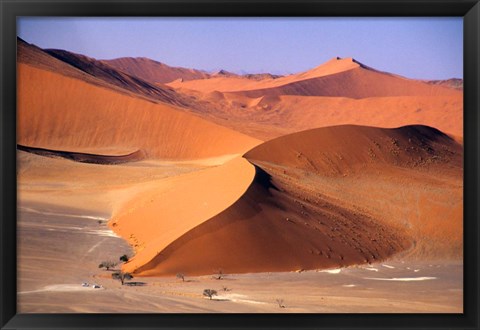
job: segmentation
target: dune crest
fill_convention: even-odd
[[[195,173],[186,174],[152,183],[151,189],[127,201],[114,215],[109,223],[110,227],[132,245],[136,252],[136,256],[123,266],[124,270],[134,272],[162,252],[165,247],[190,230],[221,212],[237,201],[249,187],[254,177],[254,168],[248,161],[241,157],[237,157],[222,165],[205,169]]]

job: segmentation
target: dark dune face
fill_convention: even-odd
[[[418,221],[403,222],[401,215],[393,213],[379,201],[379,213],[372,213],[366,204],[346,199],[347,187],[361,195],[372,196],[383,191],[382,180],[388,184],[388,176],[402,176],[402,185],[391,182],[389,189],[399,192],[413,185],[427,189],[444,189],[455,197],[459,191],[449,191],[449,184],[434,182],[427,172],[434,170],[435,176],[454,181],[461,179],[462,147],[439,130],[423,126],[413,126],[391,129],[351,126],[337,126],[292,134],[262,144],[245,154],[246,158],[256,166],[255,181],[237,202],[223,212],[184,234],[162,251],[150,262],[135,271],[141,275],[163,275],[183,271],[195,274],[204,274],[220,268],[231,273],[298,270],[336,267],[380,261],[399,253],[417,253],[417,240],[428,241],[427,247],[422,246],[421,253],[428,251],[428,257],[442,257],[446,254],[437,233],[425,228],[443,221],[425,214]],[[452,230],[449,235],[461,241],[461,219],[458,214],[448,227]],[[393,202],[409,216],[418,212],[417,205],[413,205],[406,200]],[[360,186],[356,187],[358,174],[378,183],[367,190]],[[437,201],[426,201],[422,208],[435,213]],[[452,243],[449,247],[456,246],[450,252],[461,253],[461,245]],[[430,235],[431,241],[425,240]]]
[[[109,165],[125,163],[130,162],[139,161],[145,158],[145,154],[143,151],[139,150],[126,154],[120,155],[112,155],[98,154],[84,153],[65,151],[47,149],[30,147],[21,145],[17,145],[17,149],[31,153],[43,156],[52,157],[60,157],[79,162],[96,164]]]
[[[241,198],[231,207],[178,239],[147,264],[136,271],[141,275],[159,275],[174,274],[181,270],[193,274],[209,274],[220,268],[229,273],[285,271],[339,267],[380,261],[412,246],[412,240],[404,233],[381,223],[365,215],[342,207],[326,196],[319,195],[293,183],[294,177],[276,175],[269,178],[269,174],[257,167],[257,175],[253,184]]]

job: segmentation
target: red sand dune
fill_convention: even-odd
[[[164,85],[154,85],[136,77],[131,76],[116,70],[108,65],[89,57],[62,50],[43,50],[33,45],[27,43],[21,39],[17,37],[17,56],[18,62],[28,64],[46,70],[52,71],[69,77],[76,78],[95,85],[104,87],[115,90],[124,94],[131,95],[157,101],[164,102],[180,106],[185,106],[191,104],[191,100],[177,93],[170,88]]]
[[[172,67],[160,62],[145,58],[137,58],[125,57],[109,60],[103,60],[101,61],[117,69],[133,76],[138,77],[153,84],[162,83],[167,83],[179,79],[184,81],[200,79],[204,79],[210,77],[208,73],[198,70],[179,67]]]
[[[347,98],[315,97],[281,96],[277,102],[261,102],[260,106],[265,105],[272,108],[270,112],[276,113],[285,120],[295,123],[298,131],[311,128],[347,124],[364,125],[391,128],[408,125],[417,124],[430,126],[452,135],[459,137],[463,136],[463,96],[460,92],[458,95],[442,96],[413,96],[368,98],[356,100]],[[302,108],[301,112],[296,110]]]
[[[419,124],[434,127],[461,139],[463,135],[463,91],[445,87],[441,83],[435,84],[409,79],[372,69],[350,58],[345,59],[334,59],[306,72],[273,79],[251,80],[240,77],[215,78],[171,83],[178,91],[210,103],[201,110],[201,115],[220,124],[237,130],[260,139],[266,140],[286,134],[319,127],[350,124],[392,128],[405,125]]]
[[[157,104],[125,95],[75,79],[20,63],[18,67],[18,139],[18,143],[25,146],[67,151],[97,153],[95,149],[115,148],[122,150],[141,150],[150,158],[190,159],[210,157],[228,154],[243,153],[260,141],[206,121],[194,115],[186,113],[167,104]]]
[[[435,129],[419,126],[390,129],[350,126],[341,126],[307,131],[281,137],[258,146],[244,156],[256,165],[255,180],[237,202],[219,214],[201,223],[159,250],[157,256],[136,270],[137,275],[143,276],[172,274],[183,272],[191,275],[212,273],[219,269],[233,273],[243,272],[276,271],[337,267],[381,260],[403,251],[419,257],[460,257],[462,252],[461,245],[461,196],[462,147],[447,136]],[[445,190],[451,202],[459,203],[460,209],[448,222],[436,214],[444,207],[427,198],[423,202],[421,218],[412,219],[411,215],[420,211],[419,206],[405,201],[391,202],[410,216],[407,220],[389,212],[388,203],[377,205],[369,210],[361,200],[347,200],[343,194],[353,187],[355,194],[371,196],[389,190],[411,194],[407,189]],[[367,192],[355,186],[358,176],[377,182]],[[381,185],[388,184],[391,177],[398,178],[387,190]],[[441,223],[446,230],[434,230]],[[459,189],[450,187],[456,183],[460,185]],[[442,239],[448,241],[447,246],[442,245]],[[420,197],[429,196],[429,191]]]
[[[311,70],[301,73],[283,77],[265,74],[261,75],[228,76],[190,81],[179,85],[197,84],[199,91],[179,89],[188,95],[171,92],[162,85],[154,86],[160,90],[151,94],[152,85],[148,85],[146,73],[136,72],[141,77],[129,77],[103,62],[64,51],[49,51],[65,61],[61,61],[43,50],[18,39],[18,57],[20,62],[82,80],[86,82],[111,89],[132,96],[146,98],[155,102],[168,102],[181,105],[184,111],[195,113],[207,120],[262,140],[266,140],[290,133],[318,127],[347,124],[388,127],[416,124],[432,126],[461,139],[463,135],[463,92],[450,89],[426,83],[407,79],[373,70],[351,59],[333,59]],[[241,91],[254,89],[277,90],[298,82],[308,85],[307,90],[313,90],[319,79],[326,78],[340,80],[343,87],[350,84],[351,72],[362,72],[362,79],[370,77],[369,73],[387,78],[387,82],[393,81],[395,84],[385,89],[393,90],[400,89],[394,93],[406,94],[402,86],[406,85],[408,90],[420,84],[423,90],[436,96],[397,96],[373,97],[358,99],[345,97],[289,95],[265,95],[257,97],[250,97]],[[350,89],[337,90],[340,95],[348,96]],[[227,93],[219,92],[214,90],[239,90],[239,92]],[[374,85],[376,81],[365,80],[365,85]],[[146,72],[154,72],[152,65]]]
[[[398,77],[382,73],[360,67],[354,69],[334,74],[302,80],[292,82],[281,86],[261,89],[250,91],[243,91],[244,95],[251,97],[258,97],[264,95],[291,95],[345,97],[353,98],[357,99],[371,97],[394,96],[417,96],[454,95],[460,92],[451,89],[439,86],[431,85],[421,82]]]
[[[266,139],[308,128],[349,123],[390,127],[409,124],[426,124],[462,139],[462,91],[375,71],[351,59],[335,59],[306,72],[283,77],[267,76],[240,76],[224,72],[190,81],[178,80],[169,84],[188,95],[182,95],[161,84],[122,72],[104,62],[64,51],[45,51],[20,41],[18,72],[18,143],[29,148],[61,151],[70,156],[125,155],[133,151],[151,158],[174,159],[195,159],[245,153],[245,158],[236,158],[223,165],[151,183],[151,189],[135,196],[116,212],[110,225],[136,249],[137,255],[123,267],[141,276],[174,274],[180,272],[192,275],[213,273],[219,269],[230,272],[280,271],[334,267],[377,261],[400,254],[419,259],[462,258],[463,173],[462,146],[437,129],[423,126],[411,126],[394,129],[353,126],[324,127],[283,136],[265,143],[228,128]],[[139,70],[135,74],[148,76],[150,69]]]
[[[345,59],[333,59],[313,69],[303,73],[291,75],[276,79],[267,79],[256,81],[243,78],[222,78],[170,83],[171,87],[208,92],[218,91],[223,92],[241,92],[248,97],[258,97],[266,95],[277,95],[330,96],[357,98],[388,96],[404,96],[455,95],[458,91],[448,88],[405,78],[391,74],[377,71],[366,66],[349,57]]]
[[[372,126],[390,128],[414,124],[427,125],[459,138],[463,136],[463,94],[444,96],[412,96],[380,97],[360,99],[355,99],[340,97],[326,97],[287,95],[250,98],[236,94],[228,93],[213,92],[205,95],[205,99],[222,109],[209,111],[220,114],[229,113],[229,121],[220,122],[225,126],[229,125],[246,134],[265,140],[296,132],[314,128],[348,124]]]
[[[238,200],[251,184],[255,173],[254,167],[245,158],[237,157],[221,166],[211,167],[201,171],[178,176],[152,183],[152,188],[146,192],[134,197],[124,205],[114,215],[109,223],[112,229],[124,238],[134,247],[136,254],[123,268],[131,272],[142,266],[158,255],[166,247],[184,234],[202,223],[218,214]]]
[[[171,88],[162,84],[152,84],[135,76],[131,76],[115,69],[107,64],[103,62],[83,55],[77,54],[62,50],[51,49],[47,49],[46,52],[54,57],[112,85],[148,98],[180,106],[185,106],[189,104],[189,100],[178,94]]]
[[[226,92],[240,91],[261,89],[277,87],[288,84],[295,81],[299,81],[346,71],[360,67],[354,61],[333,59],[311,70],[296,74],[281,77],[272,75],[263,75],[256,76],[256,79],[248,79],[249,75],[243,76],[228,74],[219,75],[203,81],[189,81],[187,82],[177,81],[167,84],[176,88],[196,90],[206,93],[215,91]],[[262,77],[265,79],[257,79]]]

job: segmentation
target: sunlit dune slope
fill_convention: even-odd
[[[187,159],[210,157],[227,154],[244,153],[260,141],[206,121],[194,115],[186,113],[167,104],[157,104],[122,94],[75,79],[20,63],[18,67],[18,106],[17,110],[18,132],[18,143],[25,146],[67,151],[95,153],[97,149],[142,150],[148,158],[158,158]]]
[[[461,146],[439,131],[428,127],[418,126],[391,129],[351,126],[341,126],[296,133],[270,141],[258,146],[244,156],[256,165],[255,181],[238,201],[218,215],[192,229],[176,239],[149,262],[136,270],[137,275],[153,276],[183,272],[187,274],[209,274],[221,269],[226,273],[269,271],[281,271],[336,267],[382,260],[401,252],[417,258],[434,257],[457,258],[461,257],[461,198]],[[430,199],[438,195],[432,189],[445,197],[438,200]],[[454,211],[441,216],[445,209]],[[414,205],[410,199],[419,199]]]
[[[297,81],[320,77],[353,69],[360,67],[360,65],[351,59],[347,59],[343,60],[335,58],[319,66],[308,71],[286,76],[262,75],[253,75],[253,80],[251,75],[242,76],[227,74],[218,74],[213,76],[209,79],[186,81],[175,81],[168,84],[168,85],[176,88],[193,90],[208,93],[217,91],[222,92],[228,92],[252,90],[273,88],[285,85]]]
[[[159,83],[167,83],[181,78],[184,81],[207,78],[211,75],[203,71],[179,67],[172,67],[160,62],[145,58],[138,58],[125,57],[109,60],[103,60],[101,61],[115,68],[131,75],[137,77],[154,84]]]
[[[123,268],[128,271],[134,271],[151,260],[176,239],[195,227],[226,209],[242,196],[253,180],[255,172],[254,167],[246,160],[240,156],[220,166],[212,167],[193,173],[153,182],[151,189],[137,196],[133,196],[130,201],[126,202],[114,215],[110,222],[112,229],[124,238],[134,247],[136,254]]]

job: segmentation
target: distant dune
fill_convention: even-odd
[[[375,70],[364,65],[351,58],[341,59],[335,58],[313,69],[303,73],[291,75],[276,79],[266,79],[258,81],[254,81],[243,78],[220,78],[204,81],[196,81],[176,82],[169,84],[173,87],[196,90],[204,92],[220,91],[225,92],[241,92],[245,95],[251,97],[288,95],[321,96],[358,98],[389,96],[409,96],[454,95],[457,91],[445,87],[428,84],[424,82],[408,79]]]
[[[102,60],[102,62],[133,76],[139,77],[153,84],[171,82],[178,79],[185,81],[208,78],[210,75],[204,71],[179,67],[172,67],[160,62],[145,58],[138,58],[125,57],[109,60]]]
[[[139,78],[118,71],[108,65],[89,57],[82,55],[73,53],[63,50],[43,50],[33,45],[27,43],[21,39],[17,37],[17,57],[19,62],[74,78],[99,86],[115,90],[124,94],[133,95],[147,99],[168,103],[179,106],[185,106],[191,103],[189,99],[175,92],[169,87],[161,85],[153,85]]]
[[[275,79],[267,77],[259,80],[251,80],[244,77],[226,77],[187,81],[183,82],[176,81],[169,84],[180,92],[203,100],[212,104],[207,110],[202,110],[203,116],[212,116],[219,123],[263,140],[268,140],[282,135],[318,127],[349,124],[373,126],[390,128],[414,124],[432,126],[459,138],[463,137],[463,92],[450,87],[448,82],[428,82],[409,79],[388,73],[378,71],[360,63],[351,58],[341,59],[335,58],[311,70]],[[229,120],[221,120],[225,116],[229,116]]]
[[[463,90],[463,79],[455,78],[450,78],[452,79],[440,80],[431,80],[427,81],[427,83],[435,85],[439,85],[451,88],[458,90]]]
[[[158,103],[168,103],[180,106],[183,111],[193,113],[207,120],[262,140],[268,140],[282,135],[318,127],[351,124],[393,128],[404,125],[419,124],[435,127],[462,140],[463,132],[463,92],[449,86],[461,84],[462,80],[454,79],[442,81],[418,81],[375,70],[351,58],[336,58],[305,72],[281,77],[269,74],[237,75],[222,71],[212,75],[195,69],[176,68],[145,58],[124,58],[116,60],[100,61],[66,51],[54,50],[45,51],[18,39],[18,57],[20,62],[75,78],[131,96],[143,98]],[[177,78],[167,86],[157,82],[161,79]],[[171,91],[175,86],[177,93]]]
[[[308,131],[282,137],[258,146],[244,156],[256,166],[255,179],[243,196],[230,207],[174,240],[149,262],[136,269],[137,275],[163,275],[184,272],[191,274],[208,274],[220,269],[230,273],[268,271],[281,271],[335,267],[379,261],[401,252],[420,258],[457,258],[462,255],[461,180],[462,147],[438,130],[421,126],[406,127],[398,129],[383,129],[353,126],[339,126]],[[443,201],[428,199],[429,193],[420,193],[422,208],[406,199],[388,202],[389,196],[381,200],[373,197],[377,194],[390,190],[411,195],[408,190],[419,188],[441,190],[451,199],[445,203],[456,203],[458,212],[448,215],[448,221],[436,213],[451,206],[442,205]],[[349,188],[357,195],[373,200],[375,207],[368,209],[363,201],[346,198],[350,193]],[[358,175],[370,181],[372,186],[358,186]],[[402,214],[392,213],[391,204],[402,209]],[[434,229],[439,223],[446,228],[441,233]],[[418,218],[414,218],[418,212],[431,212],[423,214]],[[391,185],[385,190],[384,184]]]

